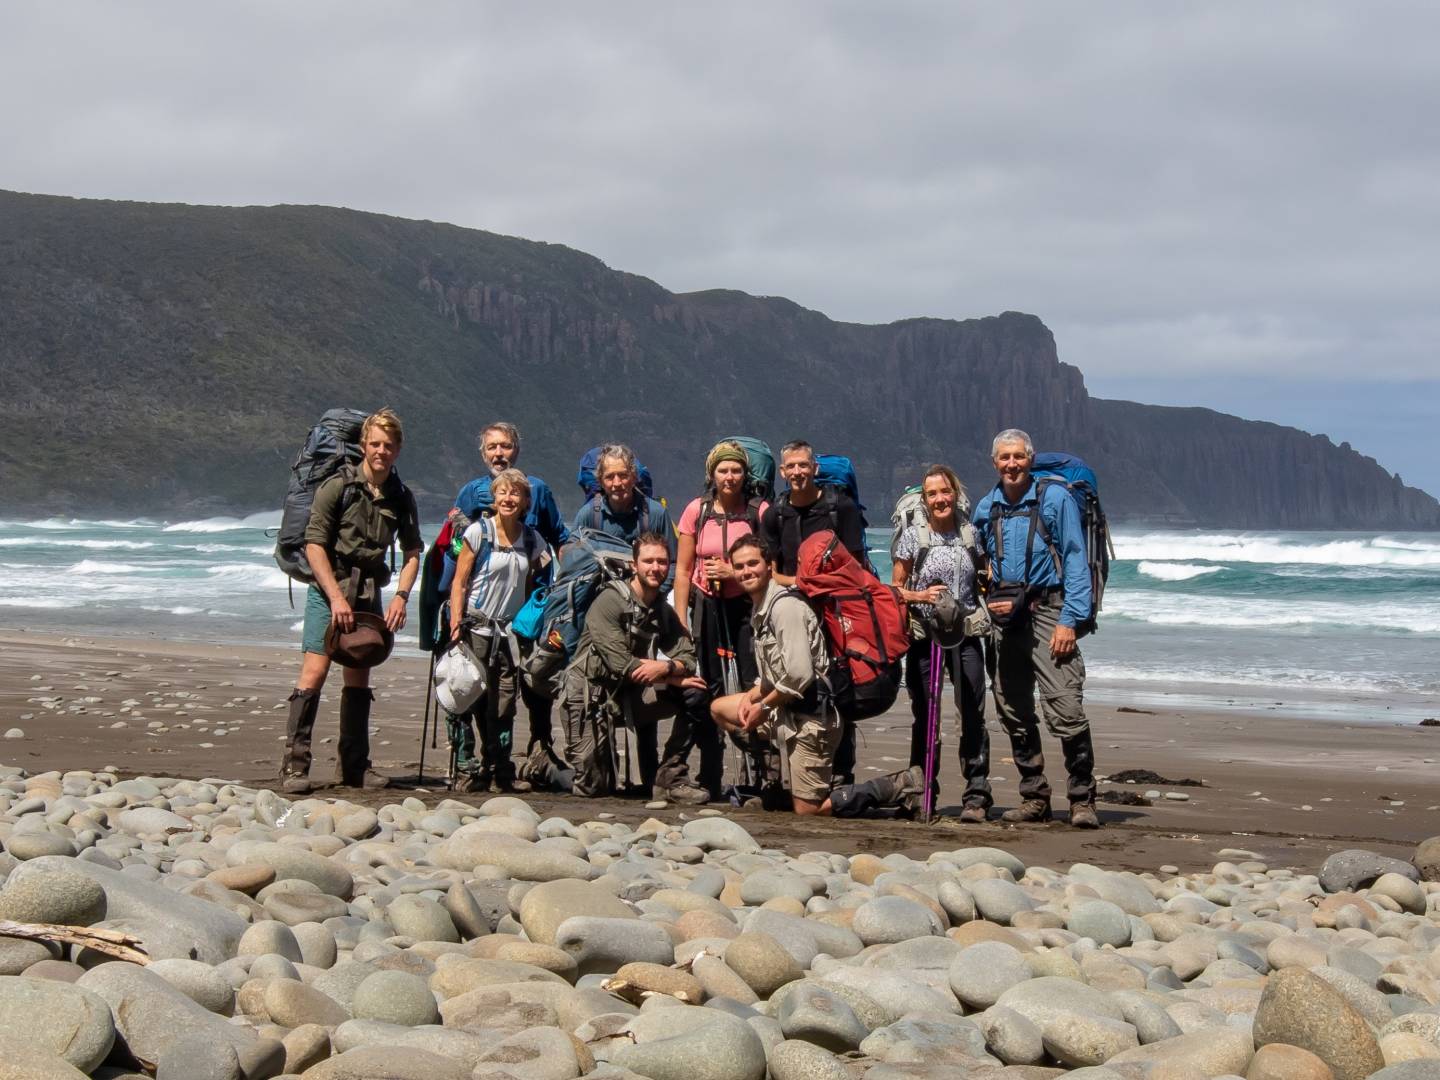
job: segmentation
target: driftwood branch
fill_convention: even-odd
[[[117,931],[100,928],[38,923],[24,923],[0,920],[0,936],[42,941],[53,941],[82,946],[135,964],[146,965],[151,961],[148,955],[139,948],[140,939]]]

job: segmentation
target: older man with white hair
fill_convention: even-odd
[[[977,504],[972,519],[984,541],[991,569],[987,605],[992,617],[992,690],[998,713],[1010,739],[1020,782],[1021,805],[1001,814],[1006,823],[1049,821],[1051,791],[1046,776],[1034,698],[1038,685],[1045,724],[1060,741],[1067,771],[1071,826],[1090,829],[1101,826],[1095,807],[1094,753],[1089,724],[1083,709],[1084,664],[1077,646],[1077,631],[1090,613],[1092,587],[1079,509],[1061,483],[1037,483],[1031,474],[1035,447],[1025,431],[1007,428],[992,442],[992,457],[1000,482]]]

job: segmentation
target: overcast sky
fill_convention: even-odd
[[[1040,315],[1095,394],[1210,406],[1345,438],[1409,480],[1438,493],[1440,230],[1440,7],[1419,3],[892,3],[355,3],[71,3],[10,3],[0,18],[0,186],[44,193],[206,203],[322,203],[428,218],[572,245],[678,291],[715,287],[786,296],[844,321],[882,321],[919,314],[961,318],[1015,309]]]

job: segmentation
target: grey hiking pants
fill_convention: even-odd
[[[659,765],[657,725],[661,719],[673,716],[684,706],[678,693],[667,687],[658,689],[630,684],[621,687],[612,703],[606,693],[588,682],[577,669],[566,675],[563,705],[566,763],[574,772],[572,788],[575,795],[591,797],[625,794],[628,787],[651,791]]]
[[[1038,687],[1040,698],[1039,710],[1049,731],[1060,739],[1069,775],[1068,792],[1071,803],[1093,801],[1095,786],[1093,776],[1093,754],[1088,723],[1083,708],[1084,663],[1079,650],[1058,662],[1050,653],[1050,641],[1063,603],[1058,591],[1042,594],[1031,602],[1030,617],[1023,626],[993,632],[990,651],[992,690],[998,717],[1011,742],[1013,759],[1020,774],[1020,797],[1050,800],[1050,790],[1045,774],[1035,695]]]

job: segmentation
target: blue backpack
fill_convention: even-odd
[[[628,579],[632,564],[632,544],[600,530],[581,529],[574,532],[560,550],[552,584],[533,593],[511,625],[517,637],[535,644],[520,665],[521,674],[534,691],[551,698],[558,694],[564,671],[578,646],[589,607],[606,583]]]
[[[601,447],[592,448],[582,456],[577,473],[577,483],[590,507],[592,528],[598,532],[601,522],[601,505],[604,499],[604,493],[596,473]],[[648,500],[653,498],[653,479],[648,469],[637,460],[636,464],[637,480],[637,489],[643,497],[639,503],[640,531],[648,531],[650,526]]]
[[[1081,635],[1096,630],[1111,562],[1115,556],[1112,539],[1098,493],[1098,477],[1092,468],[1078,456],[1060,452],[1048,452],[1035,454],[1030,471],[1037,485],[1037,500],[1032,512],[1035,529],[1049,549],[1058,575],[1063,575],[1060,555],[1038,512],[1045,488],[1053,484],[1061,485],[1076,505],[1080,517],[1092,588],[1092,610],[1076,629]],[[992,519],[996,516],[998,504],[992,504]]]

